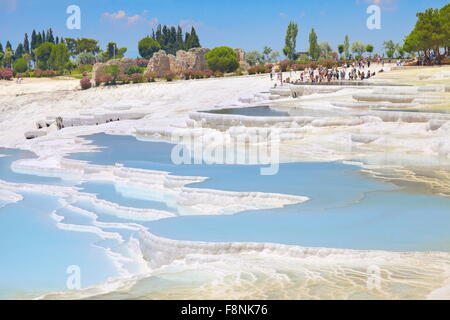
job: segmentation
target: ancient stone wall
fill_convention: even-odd
[[[136,60],[131,58],[123,58],[119,59],[112,59],[104,63],[96,63],[93,67],[93,79],[97,79],[98,76],[102,74],[107,67],[115,64],[119,66],[119,69],[120,73],[124,73],[129,67],[136,67],[138,66]]]
[[[204,71],[208,70],[205,54],[209,51],[209,49],[203,48],[194,48],[187,51],[179,50],[175,56],[168,54],[163,50],[156,53],[153,56],[149,61],[146,72],[151,73],[156,73],[159,77],[163,77],[169,74],[179,74],[185,70],[198,71]]]

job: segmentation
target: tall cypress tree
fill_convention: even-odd
[[[24,53],[30,54],[30,46],[29,42],[28,35],[29,34],[25,33],[23,45],[24,51]]]
[[[189,39],[189,49],[194,48],[196,48],[201,47],[200,42],[195,29],[196,28],[192,27]]]
[[[59,38],[57,35],[55,42],[55,44],[59,44],[60,40],[59,42]]]
[[[33,30],[31,38],[31,51],[32,51],[36,48],[37,42],[37,35],[35,31],[36,30]]]
[[[162,47],[166,47],[169,42],[169,31],[166,25],[164,25],[162,29],[162,38],[160,44]]]
[[[53,34],[53,30],[51,28],[47,31],[46,42],[49,42],[54,43],[55,41]]]
[[[47,41],[47,39],[45,31],[43,30],[41,34],[41,44]]]
[[[31,57],[34,62],[35,60],[35,55],[34,51],[36,48],[38,44],[38,37],[35,31],[36,30],[33,30],[31,40]]]
[[[40,33],[38,33],[37,36],[36,48],[40,46],[43,42],[42,34]]]
[[[320,48],[318,44],[317,35],[315,32],[314,27],[313,27],[309,35],[309,49],[308,51],[311,58],[311,59],[316,60],[319,58],[320,54]]]
[[[157,27],[156,36],[155,40],[159,43],[160,43],[161,46],[162,42],[162,26],[159,24]]]
[[[175,45],[177,49],[177,51],[180,50],[184,49],[183,36],[183,34],[181,26],[178,26],[177,30],[176,39],[176,43]]]
[[[24,53],[24,47],[22,43],[19,43],[19,44],[16,49],[14,55],[14,60],[16,60],[22,57]]]
[[[189,50],[190,48],[190,42],[191,44],[190,37],[190,33],[188,32],[185,33],[184,43],[183,48],[184,46],[184,50]]]
[[[11,49],[12,51],[12,46],[10,42],[11,41],[7,41],[5,48],[6,49]]]
[[[1,43],[0,44],[0,53],[4,53],[3,47]]]

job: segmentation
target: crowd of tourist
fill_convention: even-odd
[[[282,83],[297,84],[303,84],[307,83],[311,84],[328,83],[332,81],[357,80],[362,80],[369,79],[377,74],[370,69],[372,61],[368,59],[363,59],[350,63],[348,62],[340,67],[328,68],[322,67],[312,68],[308,68],[302,71],[295,71],[291,72],[291,76],[283,79],[283,73],[278,73],[273,69],[271,76],[272,80],[277,79]],[[384,68],[385,60],[382,58],[378,58],[376,62]]]

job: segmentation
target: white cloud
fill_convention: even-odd
[[[148,14],[149,12],[148,10],[144,10],[141,14],[127,15],[125,11],[123,10],[119,10],[116,12],[110,13],[106,12],[102,14],[102,17],[114,22],[123,22],[127,25],[133,25],[139,23],[139,22],[144,23],[149,23],[147,24],[152,25],[157,24],[158,20],[157,18],[147,19],[144,15]]]
[[[137,14],[136,15],[128,17],[127,19],[127,23],[129,24],[133,24],[144,19],[143,17]]]
[[[113,20],[118,20],[122,19],[126,17],[126,15],[125,11],[121,10],[119,10],[115,13],[110,13],[106,12],[101,15],[104,17],[109,18]]]

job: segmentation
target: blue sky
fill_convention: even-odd
[[[54,34],[66,37],[87,37],[99,39],[103,49],[108,41],[113,41],[128,48],[127,56],[138,57],[137,43],[141,38],[149,34],[156,24],[181,25],[187,30],[194,24],[204,47],[212,47],[223,45],[242,48],[246,50],[261,50],[265,44],[281,52],[284,42],[285,30],[290,20],[299,24],[299,36],[297,40],[297,51],[306,51],[308,44],[308,35],[313,25],[320,41],[328,41],[336,51],[337,44],[341,44],[347,33],[352,41],[356,40],[375,45],[375,52],[381,52],[383,40],[401,41],[411,30],[416,20],[415,13],[431,7],[439,8],[447,4],[448,0],[309,0],[286,0],[282,1],[266,0],[101,0],[0,0],[0,41],[4,46],[7,40],[12,41],[14,48],[21,41],[25,32],[31,33],[33,29],[40,30],[53,28]],[[381,30],[370,30],[366,27],[367,7],[375,3],[381,6]],[[66,7],[75,4],[81,8],[81,30],[69,30],[66,26]]]

